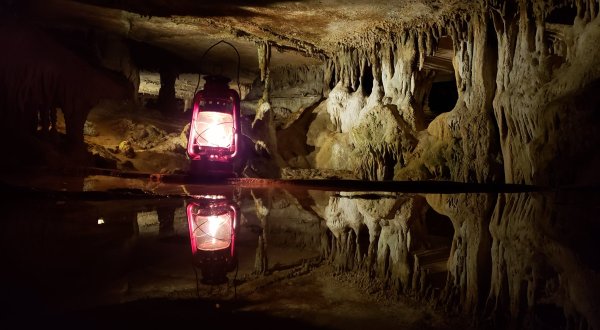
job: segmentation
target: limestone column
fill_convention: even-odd
[[[157,102],[159,110],[165,115],[169,115],[174,114],[177,110],[176,104],[175,87],[175,82],[177,78],[178,74],[175,68],[171,66],[163,66],[160,70],[160,88]]]

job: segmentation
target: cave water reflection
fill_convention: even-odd
[[[187,201],[186,211],[190,237],[190,241],[194,264],[201,269],[203,283],[211,284],[219,284],[227,282],[226,273],[232,271],[237,263],[235,247],[235,231],[239,222],[237,206],[234,202],[232,196],[215,195],[194,196],[193,200]]]
[[[102,306],[117,306],[132,302],[161,298],[209,301],[244,301],[247,309],[252,310],[252,304],[267,304],[281,313],[289,299],[305,300],[323,316],[334,307],[322,305],[325,298],[343,301],[352,299],[339,292],[332,296],[307,290],[323,290],[322,281],[338,281],[350,287],[362,297],[376,296],[391,300],[408,299],[450,315],[470,315],[476,324],[495,327],[518,326],[538,328],[599,327],[598,308],[600,294],[598,240],[599,231],[597,193],[571,191],[514,193],[409,194],[378,192],[344,192],[323,190],[227,187],[219,190],[209,187],[186,188],[187,194],[123,199],[67,198],[58,194],[35,199],[16,197],[2,204],[1,241],[3,306],[10,306],[6,315],[19,315],[25,310],[34,310],[45,315],[69,315],[93,311]],[[326,325],[336,327],[336,317],[328,316]],[[304,310],[309,325],[314,315]],[[305,281],[302,287],[292,281]],[[313,301],[312,295],[323,299]]]

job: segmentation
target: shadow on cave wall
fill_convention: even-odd
[[[0,61],[0,120],[2,144],[12,157],[2,164],[16,166],[57,162],[62,163],[59,153],[65,151],[75,156],[80,155],[84,151],[83,130],[88,113],[101,99],[128,100],[133,96],[133,87],[130,81],[121,74],[95,65],[78,54],[66,48],[47,33],[34,27],[8,22],[0,26],[0,45],[15,50],[4,54]],[[67,135],[62,139],[56,131],[56,114],[58,107],[63,112]]]

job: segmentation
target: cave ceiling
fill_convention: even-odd
[[[328,57],[342,45],[363,45],[372,42],[370,36],[409,27],[418,27],[438,21],[467,9],[463,1],[451,0],[358,1],[324,0],[289,1],[259,0],[250,1],[232,0],[221,1],[217,4],[207,1],[183,0],[178,1],[160,0],[143,1],[139,0],[116,1],[106,0],[46,0],[31,2],[28,10],[37,22],[53,28],[80,28],[104,31],[169,51],[200,67],[199,71],[220,72],[233,77],[237,63],[236,53],[224,45],[220,45],[208,54],[201,65],[199,60],[209,47],[220,40],[226,40],[237,48],[241,57],[241,79],[249,81],[259,72],[256,43],[268,41],[274,49],[270,66],[306,64],[316,64]],[[435,69],[451,71],[451,43],[442,43],[436,56],[429,61]]]

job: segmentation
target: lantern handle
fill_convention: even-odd
[[[222,43],[226,44],[233,48],[237,55],[238,62],[237,65],[237,79],[238,95],[241,95],[240,80],[240,55],[236,47],[230,43],[224,40],[221,40],[216,43],[212,45],[206,50],[205,50],[200,59],[200,70],[202,70],[202,62],[209,51],[214,47]],[[201,78],[201,73],[199,73],[199,75],[197,85],[193,95],[195,95],[198,91]]]

